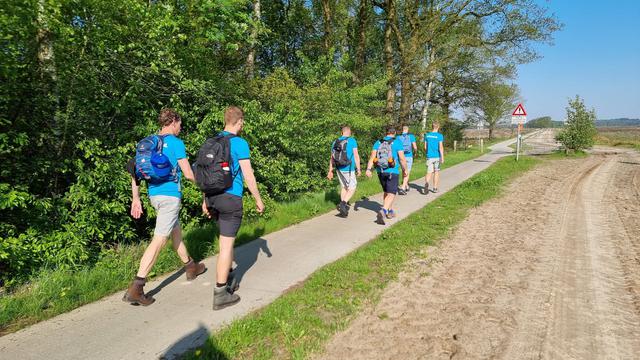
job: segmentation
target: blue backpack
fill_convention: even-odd
[[[402,134],[399,136],[397,137],[400,139],[403,146],[404,153],[407,154],[411,153],[412,151],[412,143],[410,138],[410,134],[406,133],[408,134]]]
[[[151,135],[141,140],[136,146],[135,171],[137,177],[146,181],[151,184],[159,184],[171,181],[178,182],[177,169],[171,163],[168,157],[163,154],[164,139],[165,135]]]

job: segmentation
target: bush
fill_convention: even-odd
[[[578,151],[592,147],[594,143],[597,132],[595,125],[596,115],[594,110],[587,110],[582,99],[578,95],[576,98],[569,101],[569,105],[567,108],[567,121],[564,127],[555,138],[562,144],[566,151],[572,150]]]

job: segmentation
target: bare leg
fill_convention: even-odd
[[[142,278],[146,278],[156,261],[160,251],[165,244],[168,237],[164,236],[154,235],[151,242],[146,249],[142,257],[137,275],[137,276]]]
[[[439,182],[439,171],[435,171],[434,180],[434,188],[438,188]]]
[[[219,251],[217,263],[216,268],[216,283],[223,284],[227,282],[229,271],[232,265],[233,259],[233,246],[235,238],[221,235],[219,239]]]
[[[395,197],[395,194],[387,193],[385,193],[383,204],[383,208],[387,210],[391,210],[392,208]]]
[[[172,237],[172,244],[174,249],[184,264],[190,261],[190,258],[186,247],[183,241],[182,236],[182,230],[180,225],[177,225],[172,231],[171,235]]]

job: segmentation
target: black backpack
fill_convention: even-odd
[[[338,137],[334,142],[331,155],[334,163],[336,167],[342,167],[350,165],[352,161],[348,158],[347,150],[348,138],[342,139],[341,141]]]
[[[194,174],[198,187],[208,196],[217,195],[223,193],[233,185],[234,176],[231,169],[232,165],[230,141],[236,135],[230,134],[224,135],[220,134],[215,137],[207,139],[198,151],[197,159],[193,166]]]

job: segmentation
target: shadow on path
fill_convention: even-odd
[[[235,261],[238,266],[234,269],[234,273],[239,284],[241,282],[243,277],[246,273],[256,262],[260,253],[263,252],[268,257],[273,256],[264,238],[259,238],[240,247],[235,250]]]
[[[177,279],[184,274],[185,271],[183,267],[181,269],[177,271],[173,274],[164,280],[154,288],[150,290],[147,294],[149,296],[153,296],[160,292],[162,289]]]
[[[354,204],[354,211],[358,211],[361,208],[367,209],[377,213],[377,212],[381,209],[382,205],[376,201],[372,201],[367,197],[362,197],[361,200],[356,201]]]
[[[181,357],[185,353],[196,348],[204,345],[202,352],[198,357],[205,359],[224,360],[228,360],[229,358],[225,353],[217,349],[211,340],[209,331],[205,328],[203,324],[200,324],[196,330],[184,336],[168,348],[159,358],[165,360],[176,359]]]

